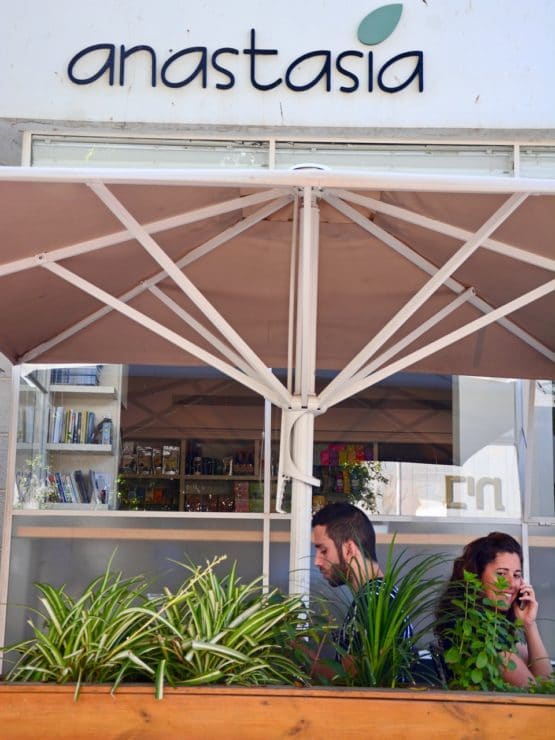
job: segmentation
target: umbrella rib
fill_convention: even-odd
[[[91,189],[104,204],[129,231],[131,235],[135,238],[183,292],[202,312],[215,327],[227,338],[258,373],[260,377],[265,377],[268,386],[273,388],[283,402],[288,403],[288,394],[284,387],[252,349],[177,266],[174,262],[150,235],[146,233],[144,229],[103,183],[94,182],[89,185]]]
[[[316,352],[317,287],[318,271],[318,255],[319,209],[313,205],[312,191],[310,187],[304,187],[301,224],[302,236],[300,253],[297,321],[297,347],[296,358],[297,372],[295,380],[296,393],[300,394],[302,405],[307,407],[309,395],[314,393],[315,362]]]
[[[264,206],[241,221],[237,223],[185,255],[176,263],[179,268],[191,263],[193,259],[204,255],[225,243],[281,208],[295,196],[291,195],[280,198]],[[73,325],[56,336],[26,352],[21,360],[28,362],[107,315],[113,310],[110,306],[104,306]],[[128,302],[165,278],[167,274],[163,270],[118,297],[120,301]],[[48,259],[55,262],[58,258],[53,257],[62,249],[48,253]],[[32,257],[32,266],[36,268],[36,257]]]
[[[469,288],[459,295],[444,307],[415,329],[384,352],[353,376],[351,380],[354,382],[364,377],[381,366],[390,359],[396,355],[403,349],[411,344],[419,337],[424,334],[431,328],[440,322],[468,300],[469,296],[474,294],[474,288]]]
[[[375,336],[345,367],[329,384],[320,395],[324,403],[335,394],[337,388],[348,381],[361,367],[435,292],[480,246],[482,242],[506,220],[520,205],[528,195],[519,193],[510,196],[485,222],[447,261],[384,326]]]
[[[381,241],[407,259],[429,275],[433,275],[438,270],[437,266],[424,258],[391,234],[367,219],[358,211],[351,206],[326,192],[322,197],[331,205]],[[511,320],[506,318],[500,318],[498,323],[531,347],[540,354],[549,357],[551,350]],[[476,295],[469,295],[467,301],[484,314],[488,313],[495,308],[482,298]],[[465,286],[451,276],[444,283],[446,287],[458,294],[465,290]]]
[[[473,232],[457,226],[417,213],[405,208],[384,202],[370,196],[365,196],[346,190],[334,189],[334,195],[341,199],[370,209],[409,223],[461,240],[466,240],[471,237]],[[526,250],[495,239],[488,238],[482,243],[483,248],[546,270],[555,271],[555,260],[532,253]]]
[[[149,235],[186,225],[215,216],[257,205],[269,201],[285,204],[293,199],[293,194],[284,194],[283,190],[274,189],[233,199],[211,206],[207,206],[174,216],[144,224],[143,228]],[[129,240],[129,230],[124,230],[80,242],[48,252],[49,258],[54,261],[58,261],[123,243]],[[36,267],[36,257],[32,256],[10,262],[0,267],[0,277],[6,275]],[[279,205],[275,210],[279,210],[283,205]]]
[[[259,380],[246,375],[236,368],[214,355],[191,342],[149,316],[128,305],[82,277],[55,262],[49,262],[45,259],[40,263],[43,268],[48,270],[62,279],[116,310],[150,331],[222,372],[242,384],[252,389],[278,406],[283,406],[282,394],[277,394],[272,386],[266,383],[266,376]],[[282,385],[282,392],[286,392]]]
[[[205,339],[216,349],[230,361],[248,375],[252,375],[252,368],[245,362],[241,356],[236,353],[216,336],[210,332],[198,321],[155,285],[148,288],[152,294],[184,322]]]
[[[360,379],[355,383],[350,383],[338,389],[334,395],[326,399],[325,407],[328,408],[398,372],[435,353],[457,342],[497,321],[501,317],[519,309],[555,291],[555,278],[546,283],[490,312],[490,313],[472,321],[467,324],[422,348],[411,353],[365,377]],[[555,363],[555,352],[551,352],[551,361]]]
[[[293,209],[290,255],[289,288],[288,315],[288,333],[287,356],[287,389],[291,393],[293,389],[293,348],[295,333],[295,309],[296,287],[295,283],[297,270],[298,237],[299,219],[299,195],[297,194],[294,200]]]

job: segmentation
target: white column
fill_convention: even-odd
[[[319,209],[316,205],[311,187],[304,187],[303,192],[303,202],[301,212],[301,236],[299,258],[295,394],[300,409],[309,407],[314,398],[315,388],[317,298],[318,278]],[[312,487],[309,483],[293,478],[292,483],[290,561],[289,591],[307,598],[310,590],[311,524],[312,498]],[[310,410],[299,417],[292,430],[291,451],[294,464],[303,475],[312,476],[313,464],[314,414]]]
[[[310,590],[311,527],[312,495],[312,486],[293,478],[292,483],[290,559],[289,592],[307,597]],[[312,474],[313,460],[314,416],[310,413],[302,415],[294,426],[292,451],[294,460],[301,471],[308,474]]]

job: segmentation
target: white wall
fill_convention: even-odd
[[[372,47],[357,41],[357,28],[364,17],[383,3],[360,0],[338,3],[333,0],[284,1],[277,3],[249,0],[190,3],[167,0],[162,4],[144,0],[100,0],[85,7],[71,0],[41,3],[36,0],[21,0],[3,7],[0,53],[0,117],[99,122],[281,126],[386,127],[547,128],[555,126],[555,98],[552,94],[552,72],[555,67],[555,4],[548,0],[523,3],[516,0],[490,0],[475,3],[468,0],[405,0],[400,21],[390,36]],[[330,93],[322,81],[304,93],[288,89],[284,82],[272,90],[260,91],[250,83],[249,41],[251,28],[256,30],[256,48],[277,50],[277,54],[256,57],[256,76],[263,85],[285,76],[288,66],[302,55],[313,50],[331,51]],[[107,73],[91,84],[75,85],[68,77],[68,63],[78,52],[93,44],[115,44],[117,54],[114,84],[110,87]],[[419,93],[417,81],[395,94],[378,89],[377,73],[392,57],[410,51],[423,52],[424,90]],[[195,46],[208,48],[206,90],[198,77],[184,87],[168,87],[162,80],[161,67],[175,52]],[[127,49],[140,44],[152,47],[157,57],[156,86],[151,87],[149,54],[143,51],[126,61],[124,85],[119,84],[119,50],[122,43]],[[167,79],[174,82],[185,79],[196,67],[199,56],[191,53],[169,67]],[[219,60],[236,78],[232,89],[215,88],[229,81],[211,62],[212,53],[221,47],[235,48],[239,53],[222,55]],[[350,49],[364,56],[345,58],[342,63],[361,79],[357,91],[341,92],[353,82],[336,69],[337,56]],[[74,69],[81,80],[101,68],[106,54],[87,55]],[[293,78],[299,85],[314,79],[322,64],[322,58],[296,67]],[[401,62],[392,67],[384,79],[389,88],[405,80],[413,66]],[[373,52],[374,90],[368,92],[368,52]]]

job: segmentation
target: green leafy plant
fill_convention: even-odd
[[[352,638],[355,649],[347,650],[336,644],[337,655],[350,665],[347,670],[338,670],[338,682],[356,686],[392,687],[434,682],[433,670],[425,668],[418,658],[417,645],[429,634],[433,611],[442,582],[441,578],[430,575],[433,570],[444,562],[443,555],[407,556],[404,551],[394,558],[393,552],[395,537],[389,548],[383,577],[358,590],[351,588],[354,604],[354,618],[352,630]],[[409,621],[412,626],[411,634],[406,634]]]
[[[21,653],[17,663],[6,676],[7,681],[38,681],[62,683],[76,682],[75,696],[78,696],[82,683],[112,683],[116,686],[127,677],[136,675],[138,671],[147,675],[154,673],[141,658],[154,630],[154,623],[148,624],[148,615],[131,609],[132,605],[145,600],[148,583],[141,577],[124,579],[121,573],[111,573],[109,564],[105,573],[94,579],[76,600],[67,593],[64,586],[58,587],[42,583],[35,584],[41,595],[39,599],[42,611],[32,610],[41,620],[28,619],[34,637],[3,649]]]
[[[449,672],[448,687],[454,689],[502,691],[513,691],[514,687],[505,681],[502,674],[505,667],[514,668],[515,664],[511,661],[505,666],[507,653],[515,652],[519,637],[519,625],[509,621],[501,609],[503,602],[485,597],[483,591],[483,584],[477,575],[465,571],[463,582],[458,585],[459,596],[452,598],[453,613],[445,615],[445,625],[441,628],[443,642],[446,647],[443,657]],[[499,577],[494,584],[494,590],[501,592],[508,587],[504,577]]]
[[[525,689],[526,693],[537,694],[555,694],[555,672],[553,672],[549,678],[538,676],[534,682],[532,683]]]
[[[308,633],[308,628],[300,626],[306,622],[306,606],[300,598],[283,596],[275,589],[266,594],[262,590],[260,578],[245,584],[241,583],[234,564],[229,573],[220,578],[214,571],[213,566],[203,568],[177,562],[190,575],[174,594],[168,589],[152,603],[159,617],[159,628],[151,660],[158,664],[157,681],[160,690],[164,681],[173,686],[194,685],[216,683],[249,685],[268,684],[290,684],[307,681],[309,677],[301,671],[295,654],[294,643]]]
[[[359,462],[343,463],[341,467],[348,471],[352,488],[347,496],[347,500],[354,505],[361,504],[365,509],[371,513],[378,513],[378,497],[382,496],[380,489],[381,484],[388,483],[388,478],[384,475],[382,463],[378,461],[372,461],[368,462]]]
[[[124,579],[121,573],[111,573],[109,564],[105,573],[92,581],[81,596],[74,600],[63,588],[39,583],[41,611],[33,610],[41,619],[40,625],[29,619],[34,636],[4,649],[19,652],[20,658],[5,678],[9,681],[76,682],[76,698],[83,683],[112,683],[114,691],[125,679],[154,681],[157,698],[162,698],[165,683],[175,686],[216,683],[249,685],[260,684],[293,684],[309,680],[299,664],[295,643],[310,633],[306,606],[300,598],[282,596],[276,589],[264,594],[259,579],[247,584],[241,584],[234,565],[228,575],[218,576],[214,570],[226,556],[221,556],[201,567],[176,563],[186,571],[186,577],[175,593],[166,588],[162,594],[148,598],[147,591],[153,584],[140,576]]]
[[[27,469],[16,473],[17,498],[14,504],[16,508],[29,507],[43,508],[49,503],[59,500],[57,488],[49,480],[50,467],[45,464],[40,454],[32,458],[26,460]]]

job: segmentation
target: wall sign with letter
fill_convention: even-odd
[[[386,128],[555,128],[555,96],[550,95],[555,56],[550,30],[555,22],[555,4],[550,0],[536,0],[529,9],[516,0],[491,0],[471,3],[461,0],[387,2],[383,0],[303,0],[281,0],[278,4],[253,0],[199,2],[135,0],[98,0],[86,11],[74,0],[59,0],[48,5],[28,0],[7,4],[3,14],[3,36],[0,48],[0,118],[118,123],[345,128],[353,129]]]

